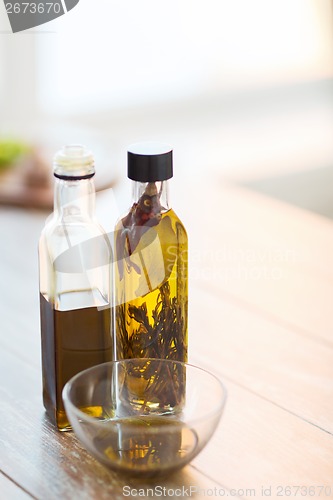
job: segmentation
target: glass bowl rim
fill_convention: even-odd
[[[69,405],[71,411],[75,413],[77,417],[90,423],[97,425],[103,421],[99,420],[82,411],[70,400],[69,393],[72,384],[81,376],[87,372],[95,370],[99,367],[109,365],[113,365],[138,361],[158,361],[164,363],[174,363],[200,371],[213,378],[218,385],[222,393],[222,397],[220,403],[215,409],[208,412],[200,417],[185,420],[184,423],[189,426],[195,425],[203,421],[207,420],[215,415],[222,415],[222,412],[225,405],[228,393],[225,385],[217,376],[206,369],[189,363],[170,359],[148,358],[129,358],[125,359],[122,359],[110,361],[93,366],[82,371],[72,377],[65,385],[62,391],[62,397],[65,404]],[[112,419],[111,417],[110,421],[116,423],[117,419]]]

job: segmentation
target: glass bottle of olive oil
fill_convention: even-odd
[[[187,361],[187,350],[188,346],[187,331],[188,290],[187,252],[188,248],[186,229],[170,205],[169,198],[168,180],[173,176],[172,151],[168,146],[154,143],[138,143],[128,149],[128,176],[133,182],[133,202],[128,214],[119,221],[116,227],[115,238],[116,350],[118,359],[133,358],[157,358]],[[144,388],[146,383],[138,379],[151,377],[148,360],[146,368],[133,375],[133,384],[137,383],[138,402],[153,407],[173,408],[180,404],[183,397],[181,366],[175,363],[175,369],[180,373],[170,373],[170,379],[159,379],[157,374],[153,374],[155,401],[145,401]]]
[[[94,217],[95,191],[93,177],[95,172],[93,155],[81,146],[66,146],[55,156],[54,163],[55,186],[54,191],[54,211],[43,229],[39,244],[40,290],[41,335],[43,390],[43,401],[47,412],[59,430],[71,430],[64,408],[62,398],[62,389],[69,379],[82,370],[113,359],[111,291],[111,275],[112,253],[110,244],[106,234]],[[99,408],[91,408],[92,412],[98,413]]]

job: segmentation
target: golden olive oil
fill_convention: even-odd
[[[99,431],[94,440],[94,447],[101,459],[114,469],[124,472],[128,472],[132,475],[152,476],[176,470],[192,459],[196,451],[198,440],[196,432],[182,422],[171,417],[159,416],[141,416],[139,417],[125,417],[105,423],[105,429]]]
[[[156,224],[149,226],[124,226],[124,219],[118,223],[116,230],[116,269],[115,273],[116,285],[116,350],[118,359],[137,358],[159,358],[187,362],[187,236],[183,225],[172,209],[161,213]],[[172,409],[180,406],[184,399],[185,377],[183,368],[175,363],[173,372],[166,377],[159,377],[159,373],[150,374],[148,364],[146,370],[142,370],[140,374],[133,373],[133,381],[136,385],[137,403],[152,408]],[[149,387],[149,397],[147,393],[147,380]]]
[[[187,361],[187,309],[188,305],[187,292],[187,236],[184,227],[172,209],[162,214],[157,225],[148,228],[142,235],[132,254],[129,250],[126,231],[120,221],[116,229],[116,235],[126,232],[122,245],[116,245],[116,299],[117,359],[149,357]]]

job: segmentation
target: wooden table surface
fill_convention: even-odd
[[[121,477],[105,468],[84,450],[73,434],[57,432],[47,420],[42,407],[41,383],[37,251],[37,241],[47,213],[0,208],[0,294],[0,344],[1,352],[0,375],[0,499],[124,499],[123,486],[132,487],[131,496],[141,493],[153,498],[147,488],[166,487],[164,498],[172,497],[172,489],[183,488],[181,497],[202,498],[214,497],[255,498],[329,498],[333,495],[333,221],[245,189],[226,184],[216,175],[211,181],[194,182],[184,188],[179,183],[174,194],[175,208],[188,229],[190,250],[189,335],[190,350],[189,361],[210,370],[223,380],[228,390],[228,399],[224,415],[216,433],[203,452],[186,468],[166,480],[147,483]]]

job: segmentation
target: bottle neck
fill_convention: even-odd
[[[54,213],[63,219],[66,218],[70,219],[75,218],[93,218],[95,211],[95,188],[93,179],[67,180],[55,178],[54,197]]]
[[[168,211],[170,207],[169,192],[169,183],[168,179],[163,181],[149,182],[144,182],[132,181],[132,203],[139,203],[144,196],[149,197],[156,198],[161,207],[162,212]]]

